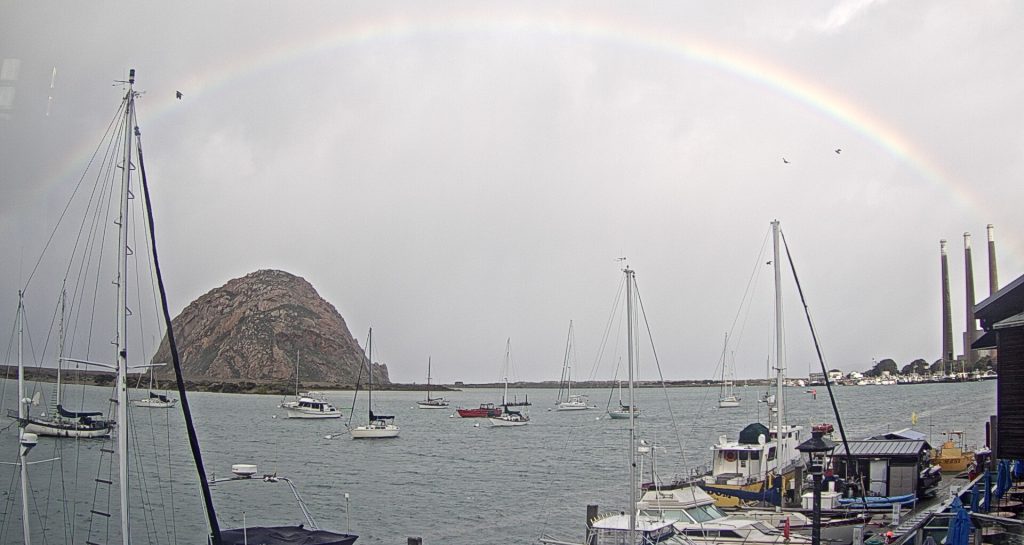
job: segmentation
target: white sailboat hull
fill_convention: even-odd
[[[734,396],[727,396],[720,399],[718,405],[721,408],[732,408],[740,406],[740,399]]]
[[[72,422],[63,422],[65,423],[35,420],[29,420],[23,429],[28,433],[34,433],[41,436],[78,438],[97,438],[110,436],[111,432],[112,426],[98,427],[90,427],[82,426]]]
[[[170,408],[176,406],[178,400],[172,399],[167,401],[151,398],[146,398],[142,399],[130,400],[131,405],[135,407],[146,408]]]
[[[618,410],[609,410],[608,414],[611,419],[630,419],[630,413],[629,409],[620,409]],[[636,408],[633,412],[634,418],[639,418],[641,415],[641,410]]]
[[[445,401],[440,403],[428,402],[418,402],[417,404],[419,409],[446,409],[450,406],[449,402]]]
[[[585,403],[564,402],[559,404],[556,408],[557,411],[572,411],[587,410],[593,408]]]
[[[361,426],[351,429],[350,433],[353,439],[365,439],[392,438],[399,436],[399,427],[394,425],[388,425],[386,426]]]
[[[530,420],[517,419],[513,420],[501,418],[490,418],[488,419],[493,427],[511,427],[524,426],[528,424]]]

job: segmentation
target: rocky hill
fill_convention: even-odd
[[[344,320],[333,305],[322,299],[310,283],[300,277],[278,270],[260,270],[230,281],[193,301],[172,321],[185,379],[196,380],[244,380],[258,382],[294,382],[297,362],[300,381],[304,383],[355,385],[365,353],[352,336]],[[152,361],[169,363],[157,372],[163,377],[173,376],[169,347],[165,336]],[[382,364],[374,364],[374,383],[389,384],[387,367]],[[365,384],[367,376],[364,369],[361,377]]]

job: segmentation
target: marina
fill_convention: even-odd
[[[418,410],[421,392],[374,392],[374,403],[387,408],[403,423],[402,436],[385,442],[324,439],[339,429],[337,420],[291,421],[274,417],[279,397],[271,395],[189,393],[208,471],[214,479],[229,475],[232,464],[256,463],[262,472],[286,475],[294,482],[322,527],[358,534],[358,543],[402,544],[408,536],[422,536],[424,544],[535,543],[543,533],[581,542],[587,503],[611,510],[628,504],[627,480],[622,471],[629,420],[612,420],[599,413],[583,412],[571,418],[556,412],[535,412],[529,425],[511,434],[485,425],[474,427],[477,419],[448,418],[443,412]],[[837,395],[848,432],[854,439],[909,426],[912,413],[919,415],[917,429],[939,441],[947,428],[967,430],[969,443],[981,443],[983,425],[994,408],[994,381],[919,385],[894,398],[888,388],[839,388]],[[726,411],[717,411],[718,386],[704,388],[636,389],[637,403],[644,407],[644,417],[638,420],[638,438],[658,439],[658,473],[667,478],[710,463],[709,445],[740,422],[758,420],[757,403]],[[213,497],[224,527],[241,527],[244,512],[266,514],[265,523],[294,524],[302,516],[287,488],[256,483],[243,489],[216,485]],[[171,461],[172,473],[183,480],[175,489],[175,505],[192,511],[177,518],[177,535],[199,543],[206,531],[190,462],[183,452]],[[828,419],[830,409],[825,399],[814,400],[794,388],[787,388],[789,421],[807,424]],[[77,446],[42,437],[33,455],[40,458],[98,455],[110,440],[79,441]],[[50,468],[43,465],[31,468],[37,503],[52,506],[51,522],[57,515]],[[494,391],[462,390],[447,395],[454,405],[467,405],[493,395]],[[13,459],[16,428],[8,428],[0,442],[0,460]],[[542,406],[554,403],[556,390],[538,389],[522,391]],[[501,517],[480,517],[480,506],[498,501],[516,508],[504,510]],[[108,398],[109,388],[76,388],[72,395],[84,393],[92,403]],[[678,416],[682,438],[677,441],[665,395]],[[16,468],[0,465],[0,479],[9,484]],[[15,381],[3,381],[5,399],[13,399]],[[608,390],[582,391],[599,400],[608,396]],[[182,433],[180,421],[170,420],[171,435]],[[367,414],[363,395],[353,412]],[[167,435],[159,420],[150,434]],[[352,392],[327,392],[331,397],[342,399]],[[70,465],[63,467],[69,482],[73,482]],[[760,393],[751,388],[743,397],[755,397]],[[348,493],[350,509],[344,512]]]

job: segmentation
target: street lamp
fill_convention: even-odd
[[[831,440],[824,438],[824,429],[816,426],[812,430],[812,437],[795,448],[806,456],[806,466],[813,479],[813,510],[812,545],[820,545],[821,511],[821,488],[823,473],[829,456],[837,445]]]

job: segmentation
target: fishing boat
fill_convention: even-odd
[[[941,466],[941,472],[946,472],[959,473],[965,471],[969,466],[975,462],[975,452],[966,448],[964,439],[965,433],[962,431],[953,430],[944,433],[946,439],[940,447],[932,450],[931,455],[932,463]]]
[[[299,352],[296,353],[295,390],[295,400],[282,402],[279,407],[285,409],[288,419],[328,419],[339,418],[343,415],[333,404],[328,401],[323,393],[316,391],[299,392]]]
[[[508,380],[507,376],[511,366],[510,347],[510,338],[506,344],[504,387],[502,398],[502,403],[503,413],[495,417],[489,417],[489,421],[493,427],[515,427],[524,426],[528,424],[530,420],[529,415],[522,411],[511,409],[509,407],[518,406],[529,406],[528,400],[524,402],[513,401],[509,399],[508,390]]]
[[[152,449],[156,434],[143,443],[142,427],[153,418],[130,418],[127,379],[129,369],[150,367],[140,332],[144,323],[163,329],[169,346],[183,419],[209,530],[203,541],[216,545],[241,543],[245,538],[266,545],[293,543],[350,545],[357,536],[317,530],[314,524],[263,528],[246,523],[244,528],[222,531],[216,513],[186,391],[157,250],[153,209],[142,151],[142,140],[136,117],[135,69],[129,71],[123,102],[99,149],[112,150],[90,166],[98,176],[83,175],[81,179],[96,179],[93,192],[74,191],[76,195],[102,193],[110,195],[110,203],[88,207],[87,213],[96,215],[84,223],[96,226],[116,225],[116,236],[95,237],[75,249],[101,259],[89,267],[93,276],[84,281],[79,302],[100,302],[100,306],[80,313],[91,318],[80,338],[112,338],[111,348],[102,342],[103,352],[116,359],[114,364],[92,361],[83,356],[63,360],[113,370],[117,431],[112,448],[89,448],[73,454],[74,483],[63,482],[75,489],[79,480],[89,483],[88,498],[64,498],[58,508],[67,509],[62,518],[29,517],[29,502],[23,493],[24,544],[31,543],[29,521],[41,519],[52,526],[50,536],[65,536],[68,542],[139,544],[166,543],[170,535],[160,535],[154,524],[153,513],[174,511],[174,505],[195,505],[181,484],[182,472],[174,473],[175,487],[146,478],[159,464],[140,464],[139,449],[152,456],[164,449]],[[21,466],[25,469],[25,456],[35,439],[29,431],[23,392],[19,391]],[[129,308],[128,302],[146,303],[135,296],[140,291],[160,295],[149,298],[154,308]],[[168,452],[184,443],[163,428]],[[90,246],[95,241],[116,245],[116,251],[105,251]],[[143,290],[133,281],[148,277],[156,284]],[[149,251],[133,251],[128,242],[144,236],[148,241],[135,248]],[[75,343],[74,347],[88,355],[88,342]],[[113,272],[113,283],[96,281],[108,272]],[[108,299],[115,300],[111,308],[101,306]],[[129,263],[133,266],[144,270],[128,271]],[[108,311],[113,322],[102,319]],[[102,268],[110,256],[109,270]],[[36,508],[46,508],[38,503],[30,504]],[[23,488],[28,486],[22,471]],[[113,292],[107,298],[107,285]],[[61,524],[75,522],[65,529]]]
[[[786,425],[784,396],[785,374],[783,327],[782,322],[780,234],[778,221],[772,221],[772,226],[775,309],[775,333],[776,361],[775,394],[767,394],[764,400],[768,406],[769,426],[754,422],[743,429],[736,440],[729,440],[723,435],[712,447],[712,470],[698,482],[716,501],[719,507],[735,507],[746,501],[757,501],[779,505],[781,501],[781,490],[788,490],[788,483],[794,479],[803,464],[800,454],[796,447],[801,441],[802,426]]]
[[[31,399],[31,403],[26,405],[24,411],[8,411],[8,416],[16,419],[25,432],[41,436],[76,438],[99,438],[108,437],[115,425],[115,420],[105,417],[103,413],[98,411],[69,411],[62,404],[62,375],[65,334],[64,322],[66,294],[62,288],[59,307],[60,315],[58,337],[60,343],[53,402],[50,413],[32,415],[29,407],[38,404],[39,392]],[[19,313],[23,311],[23,305],[19,296]],[[22,332],[19,331],[19,345],[21,341]],[[19,357],[19,366],[23,365]]]
[[[492,403],[482,403],[478,408],[464,408],[460,407],[456,409],[458,415],[463,418],[488,418],[500,416],[503,412],[503,408]]]
[[[558,411],[575,411],[591,409],[592,407],[589,403],[588,396],[581,394],[572,394],[572,379],[571,375],[572,367],[571,363],[575,361],[575,350],[573,330],[573,322],[570,321],[561,376],[558,393],[556,397],[555,408]]]
[[[442,397],[432,398],[430,394],[431,392],[430,385],[431,387],[431,360],[428,356],[427,390],[426,395],[426,399],[417,403],[419,409],[446,409],[451,403]]]
[[[391,415],[383,415],[375,414],[373,410],[372,385],[372,327],[368,334],[367,347],[366,368],[368,372],[368,385],[367,389],[368,401],[368,417],[366,425],[349,429],[352,439],[369,439],[392,438],[399,436],[400,428],[394,422],[395,417]],[[358,396],[358,387],[356,393]],[[353,408],[355,403],[353,399]]]
[[[721,362],[722,373],[721,378],[720,393],[718,403],[719,408],[734,408],[740,406],[740,399],[736,394],[733,374],[727,374],[728,362],[727,354],[728,344],[728,334],[726,332]],[[736,372],[733,365],[732,373]]]

